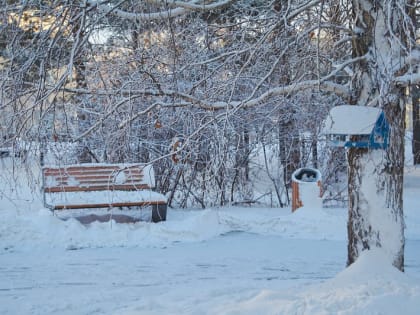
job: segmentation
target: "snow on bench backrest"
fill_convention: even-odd
[[[119,190],[136,190],[153,189],[155,185],[154,171],[151,165],[137,164],[85,164],[81,165],[73,165],[62,167],[43,167],[44,186],[43,188],[46,193],[63,192],[92,191]]]

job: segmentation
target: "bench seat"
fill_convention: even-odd
[[[155,186],[154,172],[151,165],[139,164],[82,164],[62,167],[47,166],[43,168],[43,189],[45,206],[53,211],[58,210],[62,212],[67,210],[84,209],[76,212],[78,220],[84,214],[84,223],[96,220],[105,221],[111,218],[128,217],[117,210],[109,214],[103,210],[101,216],[90,212],[86,209],[101,209],[107,211],[117,208],[137,208],[152,207],[152,222],[166,221],[166,208],[167,200],[165,196],[152,190]],[[134,211],[129,212],[128,216],[136,217]],[[131,220],[124,219],[127,223]],[[91,218],[86,221],[86,217]]]
[[[113,191],[90,191],[68,192],[46,193],[45,198],[45,202],[49,208],[60,209],[96,208],[118,207],[143,206],[161,204],[166,204],[166,198],[161,194],[150,190],[126,191],[115,190]]]

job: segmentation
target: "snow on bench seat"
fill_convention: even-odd
[[[155,186],[154,172],[151,165],[139,164],[82,164],[62,167],[48,166],[43,168],[43,182],[44,202],[46,207],[52,210],[59,210],[105,208],[109,209],[114,208],[152,206],[152,219],[155,223],[166,219],[166,197],[159,193],[152,190]],[[102,215],[100,221],[105,221]]]
[[[61,209],[95,208],[106,208],[111,206],[116,207],[124,207],[144,205],[162,204],[166,204],[166,198],[161,194],[150,190],[148,191],[144,190],[134,191],[108,190],[110,191],[89,191],[67,192],[45,193],[45,203],[56,210]]]

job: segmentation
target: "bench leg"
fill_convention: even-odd
[[[152,205],[152,222],[156,222],[155,223],[162,221],[166,221],[167,208],[167,204],[160,204],[158,205]]]

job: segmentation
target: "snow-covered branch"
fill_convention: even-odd
[[[202,1],[204,2],[200,3],[197,1],[186,2],[184,1],[170,1],[154,0],[153,3],[158,4],[164,4],[169,5],[175,7],[181,7],[189,10],[194,11],[213,10],[221,8],[231,4],[232,3],[237,0],[225,0],[215,1],[212,3],[209,1]]]
[[[292,19],[300,14],[305,11],[320,3],[323,0],[313,0],[299,7],[287,14],[287,18],[288,20]]]
[[[158,1],[160,0],[148,1],[154,4],[161,5],[168,5],[172,8],[166,10],[156,11],[158,12],[144,13],[130,12],[119,9],[117,6],[111,6],[107,4],[109,2],[90,0],[86,2],[91,6],[97,8],[100,13],[113,15],[126,20],[137,21],[148,21],[179,16],[187,13],[190,11],[208,11],[222,8],[231,4],[237,0],[222,0],[209,3],[204,2],[199,4],[197,1],[184,2],[186,1]]]
[[[406,87],[411,85],[420,84],[420,73],[411,73],[413,74],[408,74],[396,77],[395,80],[394,79],[396,85],[400,87]]]
[[[403,75],[395,77],[394,81],[397,86],[402,87],[406,87],[410,85],[420,84],[420,50],[418,49],[413,49],[410,53],[405,59],[405,63],[404,66],[409,68],[410,73],[409,71]]]
[[[330,81],[314,80],[309,80],[307,81],[303,81],[298,83],[285,86],[277,87],[269,90],[258,97],[248,101],[241,104],[239,104],[243,107],[252,107],[262,103],[262,102],[271,97],[290,94],[295,92],[300,91],[311,89],[319,89],[326,92],[330,92],[335,94],[346,98],[350,96],[350,90],[346,86],[339,84],[334,83]],[[221,106],[220,102],[217,106]]]
[[[159,91],[155,90],[136,90],[118,91],[118,94],[126,95],[130,95],[131,97],[148,96],[162,97],[165,96],[175,97],[183,100],[186,102],[180,103],[159,103],[167,107],[183,107],[188,105],[207,110],[220,110],[236,108],[250,108],[261,104],[271,97],[273,97],[290,94],[300,91],[311,89],[319,89],[323,91],[332,93],[346,98],[350,96],[350,89],[344,85],[335,83],[322,78],[321,80],[309,80],[283,86],[276,87],[269,90],[257,97],[243,101],[221,101],[211,102],[200,99],[192,95],[171,90],[163,90]],[[116,95],[115,91],[91,91],[79,89],[65,89],[65,92],[79,94],[109,95]],[[127,99],[122,102],[127,102]],[[330,75],[326,77],[330,78]]]
[[[125,20],[138,21],[146,21],[157,20],[165,18],[181,16],[191,11],[209,11],[223,8],[228,6],[237,1],[238,0],[227,0],[205,1],[200,2],[198,1],[173,1],[149,0],[148,2],[152,4],[166,6],[171,8],[155,12],[145,13],[130,12],[119,9],[118,6],[111,6],[108,1],[87,0],[87,4],[92,7],[96,7],[100,13],[107,14],[111,14]],[[303,12],[320,3],[322,0],[313,0],[287,13],[286,20],[291,20]]]
[[[267,91],[258,97],[257,98],[249,99],[247,101],[236,104],[245,107],[252,107],[259,104],[265,100],[270,97],[282,95],[286,95],[295,92],[315,88],[328,92],[333,93],[344,98],[348,98],[352,92],[345,85],[333,83],[331,80],[333,78],[341,71],[346,68],[350,65],[361,61],[366,59],[366,56],[360,57],[348,60],[340,64],[335,66],[335,70],[319,80],[308,80],[285,86],[276,87]],[[218,107],[223,106],[223,104],[219,102]],[[254,95],[255,91],[251,94]],[[228,103],[224,106],[227,107]]]

